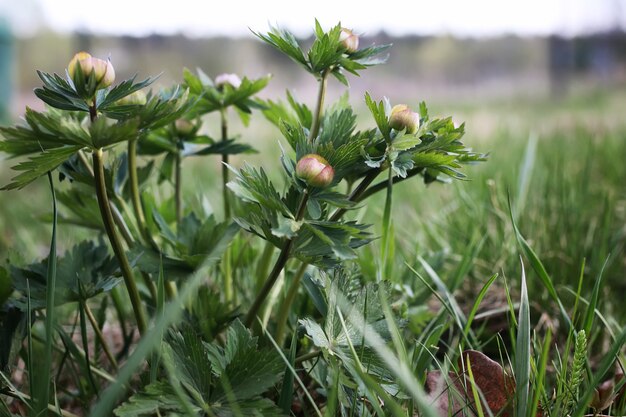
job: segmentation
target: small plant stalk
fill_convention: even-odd
[[[181,152],[182,151],[178,150],[175,157],[175,178],[174,182],[175,186],[175,210],[177,230],[179,230],[182,219],[183,214],[182,213],[182,161]]]
[[[144,313],[142,308],[141,301],[131,268],[123,248],[122,243],[114,227],[114,221],[106,191],[106,187],[104,175],[103,153],[102,149],[97,149],[93,151],[93,166],[95,178],[97,199],[106,232],[116,257],[120,265],[121,270],[127,289],[137,323],[139,331],[141,335],[145,334],[147,328],[147,324]]]
[[[153,245],[152,239],[146,225],[146,221],[143,208],[140,197],[138,181],[137,164],[137,139],[129,140],[128,145],[128,164],[131,199],[135,216],[139,230],[146,244]]]
[[[279,310],[278,317],[278,321],[276,333],[276,340],[278,345],[282,346],[285,340],[285,332],[288,316],[292,305],[296,297],[300,284],[302,278],[308,265],[306,262],[302,262],[300,267],[294,276],[292,282],[285,299]]]
[[[232,256],[230,245],[224,253],[223,262],[222,261],[224,282],[224,294],[226,302],[229,303],[233,300],[233,281],[231,260]],[[222,154],[222,185],[223,197],[224,217],[225,221],[229,220],[231,216],[230,194],[227,185],[229,181],[229,170],[227,165],[229,162],[229,154]],[[227,111],[225,107],[220,110],[221,130],[221,139],[224,143],[228,138],[228,128]]]
[[[100,342],[104,352],[114,369],[117,370],[118,368],[118,364],[107,343],[95,317],[89,305],[85,302],[83,305],[86,315],[91,324],[96,336]]]
[[[391,229],[391,210],[392,204],[393,176],[393,170],[390,166],[388,170],[387,191],[383,219],[383,230],[381,246],[382,246],[382,256],[379,273],[381,280],[383,271],[387,271],[387,267],[389,252]]]
[[[311,129],[309,133],[308,142],[311,143],[318,135],[321,122],[321,115],[322,115],[327,86],[328,76],[331,70],[330,68],[323,72],[319,81],[319,86],[317,100],[315,109],[313,117]]]
[[[230,198],[229,191],[227,185],[229,181],[229,170],[227,165],[229,162],[229,155],[226,153],[222,155],[222,184],[223,196],[224,218],[229,219],[231,215]],[[228,138],[228,123],[226,111],[226,108],[222,108],[220,111],[221,127],[221,139],[224,143]]]
[[[290,256],[293,243],[293,239],[287,239],[284,244],[278,257],[270,273],[263,286],[258,293],[256,298],[247,313],[244,320],[244,324],[248,327],[252,325],[260,308],[272,289]],[[308,199],[308,192],[305,190],[302,196],[295,219],[297,221],[301,220],[304,215],[305,210]]]

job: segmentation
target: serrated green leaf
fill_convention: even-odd
[[[116,260],[109,255],[107,246],[102,244],[98,245],[91,241],[84,241],[75,246],[57,261],[57,281],[55,297],[55,304],[60,305],[68,302],[83,301],[110,290],[122,281],[119,276],[119,266]],[[25,296],[28,286],[30,293],[30,303],[33,308],[45,308],[47,288],[46,282],[47,259],[41,262],[33,264],[23,268],[12,266],[10,272],[15,288]],[[24,300],[19,304],[25,306]]]
[[[65,146],[45,151],[39,154],[28,158],[28,160],[20,163],[11,169],[24,172],[12,178],[12,182],[0,189],[1,190],[21,189],[40,177],[55,169],[64,162],[72,155],[82,148],[82,146]]]

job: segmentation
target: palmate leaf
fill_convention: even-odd
[[[234,106],[241,112],[245,114],[251,113],[251,108],[259,108],[263,106],[261,102],[254,101],[252,97],[267,86],[272,75],[269,75],[255,79],[243,78],[240,85],[235,88],[228,83],[218,88],[209,77],[200,70],[198,70],[198,77],[185,68],[183,76],[186,86],[196,98],[197,102],[190,114],[194,117],[232,106]]]
[[[148,415],[153,415],[160,411],[162,416],[166,412],[174,412],[181,411],[180,405],[175,392],[167,382],[158,381],[157,382],[147,385],[142,392],[137,393],[130,397],[129,400],[114,410],[114,414],[119,417],[136,417]]]
[[[65,146],[57,148],[50,149],[39,154],[31,157],[15,166],[12,169],[23,172],[10,180],[13,181],[0,189],[1,190],[21,189],[40,177],[55,169],[64,162],[72,155],[82,148],[82,146]]]
[[[103,148],[118,143],[136,139],[138,135],[139,121],[135,119],[120,121],[116,123],[110,123],[110,121],[105,118],[99,118],[89,125],[89,131],[91,138],[92,146],[95,148]]]
[[[240,198],[245,202],[256,203],[269,210],[273,210],[285,216],[293,217],[293,215],[282,199],[280,195],[271,182],[262,168],[258,170],[246,164],[240,171],[233,170],[237,176],[236,180],[228,183],[228,187]]]
[[[141,131],[152,130],[168,125],[187,114],[195,105],[198,99],[191,99],[188,89],[182,90],[177,87],[167,91],[162,91],[155,95],[149,94],[145,105],[120,105],[113,103],[105,108],[103,112],[107,117],[118,120],[139,119],[138,127]]]
[[[59,305],[80,300],[86,300],[99,294],[110,290],[120,282],[119,273],[119,266],[116,260],[108,254],[108,248],[102,243],[96,244],[91,241],[84,241],[75,246],[62,257],[57,260],[57,280],[55,300],[55,304]],[[25,297],[28,286],[30,293],[30,305],[35,308],[43,308],[46,304],[46,281],[47,259],[23,268],[12,266],[10,272],[14,287]],[[20,305],[25,308],[25,301],[21,300]]]
[[[286,30],[276,27],[270,26],[270,30],[266,35],[252,31],[253,34],[259,38],[285,54],[295,62],[302,66],[306,71],[311,72],[312,70],[298,42],[293,34]]]
[[[14,156],[18,156],[41,152],[49,149],[61,147],[65,145],[79,145],[88,146],[90,142],[88,131],[81,125],[85,114],[77,113],[70,113],[50,108],[45,112],[38,112],[27,107],[24,117],[26,125],[11,127],[0,127],[0,133],[4,137],[4,141],[0,142],[0,150]]]
[[[47,104],[55,108],[64,110],[89,112],[89,107],[85,101],[66,80],[55,74],[51,75],[37,70],[37,74],[44,84],[44,86],[34,90],[35,95]]]
[[[223,347],[214,342],[209,344],[202,341],[199,336],[188,328],[178,332],[172,331],[168,337],[165,360],[171,360],[172,371],[167,382],[161,381],[148,385],[143,391],[133,396],[124,404],[115,410],[115,414],[122,417],[131,416],[152,415],[159,413],[191,411],[201,415],[203,410],[210,415],[229,417],[240,416],[277,416],[282,415],[279,408],[271,401],[260,396],[280,380],[284,366],[279,356],[274,350],[266,348],[258,349],[257,341],[239,320],[235,320],[226,332],[226,341]],[[180,384],[184,389],[177,393],[173,384]]]
[[[184,154],[187,156],[196,155],[200,156],[202,155],[219,154],[223,155],[226,154],[230,155],[239,154],[245,154],[258,153],[252,146],[246,144],[238,143],[233,139],[227,139],[229,140],[215,142],[210,145],[199,150],[195,150]]]
[[[136,83],[134,82],[136,75],[129,79],[124,81],[112,88],[102,97],[97,97],[96,103],[96,107],[99,111],[106,112],[109,107],[114,106],[117,101],[152,84],[158,77],[150,77],[140,82]]]
[[[207,347],[210,352],[210,359],[221,383],[217,382],[216,387],[211,396],[211,403],[217,403],[228,404],[230,395],[239,400],[253,400],[281,380],[284,366],[278,354],[271,348],[257,349],[257,338],[252,336],[250,332],[239,320],[235,320],[227,331],[226,347],[222,348],[213,344]]]

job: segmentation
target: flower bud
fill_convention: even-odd
[[[96,90],[105,88],[111,85],[115,79],[115,73],[114,68],[109,60],[104,60],[92,57],[88,52],[79,52],[72,58],[68,65],[68,73],[75,84],[78,82],[76,69],[79,65],[84,78],[86,81],[93,72],[96,82]]]
[[[358,51],[359,41],[359,37],[350,30],[343,27],[339,36],[339,40],[342,45],[348,53],[352,53]]]
[[[296,176],[306,182],[309,186],[322,188],[331,184],[334,177],[334,169],[329,165],[328,161],[319,155],[315,154],[307,154],[299,160],[296,166]]]
[[[142,90],[138,90],[120,99],[115,102],[116,105],[145,105],[147,101],[146,94]]]
[[[413,134],[417,132],[419,125],[420,117],[418,113],[412,111],[407,105],[400,104],[393,107],[389,119],[389,126],[398,131],[405,129],[406,133]]]
[[[238,75],[234,74],[225,73],[218,75],[215,79],[215,87],[222,90],[225,85],[229,85],[235,89],[239,88],[241,84],[241,80]]]
[[[103,89],[109,87],[114,82],[115,78],[115,73],[114,68],[109,60],[104,60],[97,58],[91,58],[97,83],[96,89]]]
[[[82,51],[77,53],[76,53],[69,63],[68,66],[68,72],[71,78],[75,80],[76,70],[76,65],[80,65],[83,74],[87,74],[92,72],[93,66],[91,60],[91,55],[86,52]]]
[[[196,131],[197,127],[194,122],[186,119],[181,118],[176,120],[174,124],[176,134],[183,137],[190,136]]]

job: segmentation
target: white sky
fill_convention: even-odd
[[[382,0],[347,1],[343,0],[259,0],[253,1],[209,0],[0,0],[0,19],[7,16],[17,34],[28,35],[43,27],[65,32],[80,29],[98,33],[142,35],[153,33],[182,33],[193,36],[214,35],[249,36],[249,29],[265,32],[272,23],[304,35],[311,33],[315,16],[326,29],[339,21],[361,33],[373,33],[383,29],[392,34],[438,34],[449,33],[462,36],[486,36],[510,33],[536,35],[555,33],[573,35],[615,28],[626,29],[626,0]]]

